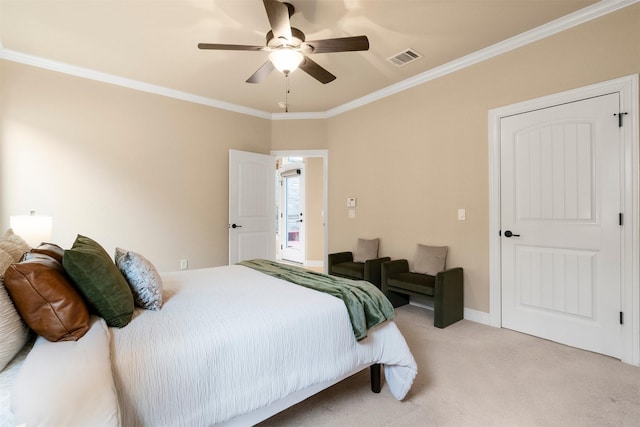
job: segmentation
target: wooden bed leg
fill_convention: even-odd
[[[371,389],[373,393],[380,393],[382,387],[381,382],[381,364],[374,364],[370,366]]]

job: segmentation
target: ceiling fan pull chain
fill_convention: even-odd
[[[288,113],[288,95],[290,91],[289,88],[289,73],[285,74],[285,113]]]

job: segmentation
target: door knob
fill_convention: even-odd
[[[504,233],[504,236],[508,238],[513,237],[520,237],[520,235],[518,234],[513,234],[510,230],[506,230]]]
[[[234,228],[239,228],[243,227],[240,225],[238,225],[234,223],[234,224],[231,225],[231,228],[236,229]]]

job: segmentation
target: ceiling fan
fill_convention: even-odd
[[[307,56],[311,54],[353,51],[364,51],[369,49],[369,42],[367,36],[358,36],[310,41],[306,41],[304,33],[300,30],[291,26],[290,18],[295,12],[294,6],[288,3],[275,0],[263,0],[271,29],[266,35],[266,46],[260,46],[201,43],[197,44],[199,49],[250,51],[263,51],[270,52],[269,60],[247,79],[246,83],[258,83],[268,76],[273,70],[277,69],[287,75],[298,67],[320,82],[325,84],[335,80],[335,76]]]

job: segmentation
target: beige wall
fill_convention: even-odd
[[[323,159],[320,157],[310,157],[305,159],[305,183],[306,187],[305,196],[306,236],[305,234],[306,255],[306,259],[315,263],[324,261],[324,217],[323,206],[324,196],[323,181],[324,177],[323,168]]]
[[[0,218],[3,228],[8,226],[9,215],[33,210],[54,216],[54,241],[66,247],[71,245],[77,233],[94,238],[111,253],[118,246],[141,252],[163,271],[178,270],[180,258],[188,259],[190,268],[227,264],[228,258],[228,148],[267,153],[270,149],[270,121],[48,71],[5,61],[0,63],[0,100],[1,116],[0,175],[1,195]]]
[[[0,220],[5,228],[10,214],[32,210],[54,215],[54,240],[68,246],[78,232],[97,238],[110,252],[117,245],[142,252],[163,270],[177,270],[179,258],[189,258],[191,268],[225,264],[227,260],[228,148],[252,151],[329,149],[329,252],[354,249],[357,237],[381,237],[381,255],[411,258],[416,243],[450,246],[449,265],[465,267],[465,306],[487,313],[489,305],[488,261],[488,168],[487,113],[491,108],[640,72],[640,4],[366,106],[326,120],[269,121],[7,62],[0,62],[0,196]],[[358,197],[357,218],[348,220],[345,198]],[[466,208],[467,221],[457,220],[457,208]]]
[[[327,120],[305,119],[300,119],[296,120],[276,120],[272,121],[271,134],[271,150],[288,150],[292,149],[299,150],[314,150],[327,148]]]
[[[489,312],[488,203],[488,112],[492,108],[640,72],[640,4],[615,13],[498,57],[350,112],[329,119],[328,131],[329,165],[329,252],[354,248],[357,237],[381,237],[381,254],[397,258],[411,258],[417,243],[450,246],[448,266],[460,266],[465,268],[465,307]],[[358,197],[357,219],[347,219],[346,197]],[[457,221],[457,208],[466,208],[467,221]]]

